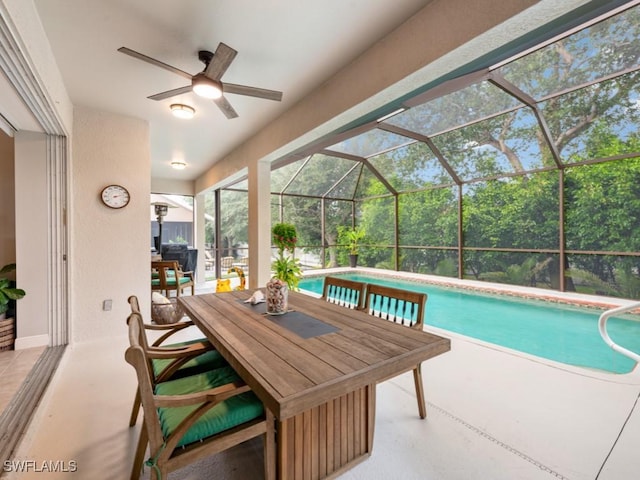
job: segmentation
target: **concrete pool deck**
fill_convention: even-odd
[[[418,416],[412,377],[410,372],[378,386],[374,449],[371,457],[338,478],[353,480],[512,480],[517,479],[630,480],[640,478],[640,405],[640,369],[624,375],[610,374],[563,365],[432,328],[426,329],[452,339],[451,351],[425,362],[423,372],[428,415],[423,422]],[[17,460],[76,460],[78,473],[4,473],[3,479],[47,479],[92,478],[104,480],[120,480],[128,477],[140,423],[133,430],[128,428],[128,418],[136,384],[133,369],[122,360],[127,344],[123,320],[122,336],[98,342],[79,343],[69,347],[15,455]],[[192,480],[210,478],[237,480],[262,477],[261,442],[250,442],[171,474],[168,480]],[[199,335],[193,328],[183,337]],[[142,478],[150,478],[147,468]]]
[[[423,422],[418,417],[411,374],[405,374],[378,386],[375,440],[372,456],[339,478],[356,480],[389,479],[478,480],[548,479],[552,478],[618,480],[639,478],[640,461],[636,446],[640,444],[640,409],[636,405],[640,390],[639,374],[618,375],[584,371],[574,371],[452,335],[452,350],[423,364],[428,416]],[[124,336],[107,341],[76,344],[68,349],[15,457],[24,460],[76,460],[79,473],[5,473],[8,479],[46,479],[89,478],[112,480],[127,478],[140,425],[130,430],[127,425],[135,384],[133,369],[122,360],[128,340]],[[261,448],[259,442],[244,445],[174,473],[169,479],[223,478],[231,480],[262,477]]]

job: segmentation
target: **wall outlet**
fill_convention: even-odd
[[[112,299],[107,299],[103,301],[103,303],[102,307],[103,311],[111,311],[112,309]]]

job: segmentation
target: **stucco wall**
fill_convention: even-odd
[[[15,217],[14,158],[14,140],[0,130],[0,241],[0,267],[15,260]]]
[[[149,230],[150,168],[149,132],[147,121],[85,108],[74,108],[74,116],[72,150],[72,179],[71,278],[72,342],[83,341],[126,334],[125,321],[129,311],[128,296],[134,293],[140,298],[143,308],[148,309],[150,301],[149,263],[150,259]],[[123,209],[113,210],[103,205],[100,199],[100,191],[109,184],[119,184],[128,188],[131,198],[129,205]],[[102,311],[103,301],[111,298],[113,305],[111,311]]]

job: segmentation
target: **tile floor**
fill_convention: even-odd
[[[465,337],[429,329],[452,338],[452,350],[423,364],[423,374],[428,405],[428,418],[422,422],[418,417],[411,374],[405,374],[378,386],[374,449],[371,457],[338,478],[347,480],[485,480],[571,479],[576,480],[634,480],[640,478],[640,456],[637,451],[640,440],[640,369],[626,375],[613,375],[573,368],[505,350]],[[15,455],[17,461],[49,462],[62,461],[62,467],[76,461],[77,472],[16,472],[6,468],[2,478],[34,480],[89,478],[100,480],[120,480],[128,477],[140,424],[128,429],[128,418],[135,388],[134,371],[122,358],[128,340],[123,336],[102,341],[78,344],[68,347],[57,371]],[[239,480],[262,478],[262,447],[260,441],[252,441],[173,473],[168,480],[226,479]],[[194,329],[184,335],[198,335]],[[142,478],[149,479],[147,468]]]
[[[0,391],[0,413],[4,410],[11,400],[13,396],[17,391],[35,363],[46,347],[36,347],[17,351],[13,350],[0,352],[0,377],[2,380],[2,387]]]

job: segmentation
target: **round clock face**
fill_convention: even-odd
[[[109,185],[102,190],[101,197],[102,200],[105,205],[111,208],[117,209],[125,207],[129,203],[130,197],[128,190],[122,186],[118,185]]]

